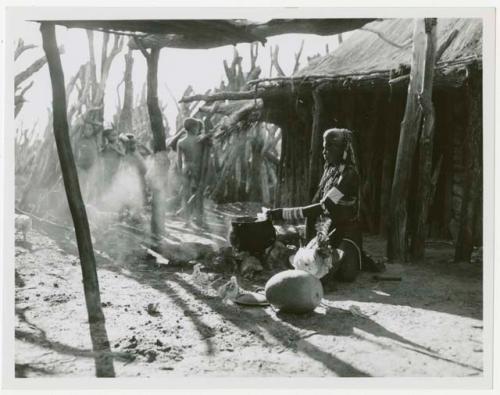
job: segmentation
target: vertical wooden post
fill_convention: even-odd
[[[280,151],[281,153],[277,171],[277,183],[274,198],[274,203],[276,207],[282,206],[284,201],[283,196],[286,173],[286,159],[288,143],[287,139],[288,135],[288,123],[284,123],[279,125],[281,132],[281,147]]]
[[[480,72],[473,72],[469,70],[470,77],[467,81],[465,97],[467,101],[467,123],[465,139],[463,147],[464,166],[465,170],[464,185],[464,193],[462,201],[459,228],[456,242],[455,257],[455,262],[466,261],[470,261],[474,240],[474,224],[475,210],[481,204],[477,201],[481,199],[481,186],[482,181],[481,166],[481,157],[482,109],[482,80],[480,76]]]
[[[380,132],[383,136],[384,140],[381,182],[380,183],[380,214],[381,212],[380,218],[379,231],[382,236],[387,236],[387,213],[389,212],[390,196],[390,192],[394,168],[394,133],[392,129],[392,123],[388,121],[392,118],[387,116],[382,118]],[[387,101],[382,108],[382,117],[389,112],[389,106]],[[390,112],[394,111],[392,108]]]
[[[96,367],[96,376],[101,377],[114,377],[114,367],[105,325],[105,319],[102,311],[97,273],[88,220],[80,189],[76,167],[73,156],[68,131],[66,99],[64,77],[56,40],[54,23],[42,22],[40,30],[42,34],[43,46],[48,62],[52,87],[53,103],[53,128],[66,194],[74,225],[82,270],[84,291],[93,348],[98,354],[95,361]]]
[[[150,119],[153,136],[153,148],[154,152],[166,151],[165,133],[165,129],[163,124],[163,120],[158,100],[158,79],[157,79],[160,48],[152,48],[147,60],[147,98],[148,112]]]
[[[118,129],[122,132],[129,133],[133,133],[133,103],[134,91],[132,78],[133,64],[134,62],[131,48],[125,56],[125,68],[123,80],[124,82],[124,96],[122,110],[121,108],[118,124]]]
[[[420,260],[424,258],[425,244],[427,225],[428,211],[433,199],[432,172],[435,113],[432,98],[434,75],[434,69],[436,58],[436,28],[437,22],[436,18],[426,18],[424,22],[426,38],[425,62],[422,87],[419,97],[420,106],[423,113],[423,121],[419,144],[419,175],[415,213],[416,217],[411,249],[412,260]]]
[[[283,140],[282,157],[284,161],[284,165],[282,181],[281,204],[285,206],[294,206],[307,204],[310,201],[306,187],[309,161],[308,162],[309,143],[303,131],[306,126],[298,119],[290,118],[288,125],[283,131],[283,135],[288,132],[288,136]]]
[[[153,138],[154,164],[155,168],[152,185],[152,206],[151,233],[160,241],[165,231],[164,219],[165,217],[165,207],[166,177],[169,165],[166,148],[166,139],[162,116],[158,101],[158,82],[157,78],[160,48],[152,48],[149,53],[144,48],[138,39],[136,41],[141,51],[145,57],[147,62],[147,104]]]
[[[421,113],[418,101],[418,96],[421,89],[422,76],[424,72],[425,50],[425,36],[424,19],[416,19],[413,37],[413,49],[411,71],[404,117],[402,122],[393,181],[391,192],[390,216],[387,254],[389,258],[403,261],[407,261],[407,223],[408,217],[407,206],[413,158],[420,129]]]
[[[313,89],[312,93],[313,101],[313,106],[312,110],[313,114],[313,122],[312,126],[310,147],[309,154],[308,185],[307,185],[309,196],[309,200],[313,198],[316,192],[321,175],[321,164],[323,163],[321,154],[322,150],[322,143],[323,125],[322,121],[325,115],[324,112],[324,105],[321,93],[321,84]]]

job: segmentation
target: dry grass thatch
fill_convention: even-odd
[[[323,75],[333,76],[365,74],[388,71],[398,69],[403,65],[409,66],[411,60],[412,46],[407,44],[403,49],[390,44],[372,32],[364,30],[357,30],[340,45],[338,49],[319,59],[297,72],[293,77]],[[453,30],[457,30],[458,34],[440,58],[439,63],[455,63],[469,60],[482,59],[482,19],[443,19],[439,18],[437,27],[438,47],[444,42]],[[402,45],[412,39],[414,23],[412,19],[390,19],[370,23],[364,27],[375,30],[391,41]]]

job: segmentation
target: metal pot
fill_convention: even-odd
[[[257,255],[262,254],[264,250],[273,244],[276,239],[276,231],[270,219],[260,219],[256,217],[244,216],[246,217],[237,217],[232,220],[229,235],[229,240],[233,248],[242,251],[246,251],[252,254]]]

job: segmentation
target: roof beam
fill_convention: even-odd
[[[243,28],[246,33],[254,37],[253,41],[265,42],[267,37],[283,34],[301,33],[305,34],[328,35],[332,35],[357,29],[376,19],[275,19],[262,24],[245,24],[245,22],[235,21],[235,26]],[[227,45],[233,45],[239,42],[251,42],[244,38],[239,38],[229,35],[222,35],[214,36],[212,31],[212,34],[204,36],[197,34],[176,34],[150,35],[142,38],[142,43],[146,48],[157,47],[200,48],[204,49]],[[131,49],[138,49],[132,41],[129,45]]]
[[[164,20],[66,20],[52,21],[52,23],[72,28],[80,28],[111,32],[118,34],[133,34],[141,36],[142,44],[145,48],[175,47],[179,48],[206,49],[246,42],[260,42],[265,43],[267,37],[283,34],[294,33],[325,35],[332,35],[357,29],[376,19],[331,19],[274,19],[264,23],[252,23],[246,20],[184,20],[180,19]],[[136,43],[132,41],[128,45],[133,49],[139,49]]]

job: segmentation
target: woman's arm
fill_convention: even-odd
[[[320,203],[302,207],[284,208],[279,208],[271,210],[268,213],[271,219],[276,220],[284,220],[289,221],[296,220],[300,220],[311,217],[316,217],[323,213],[322,205]]]

